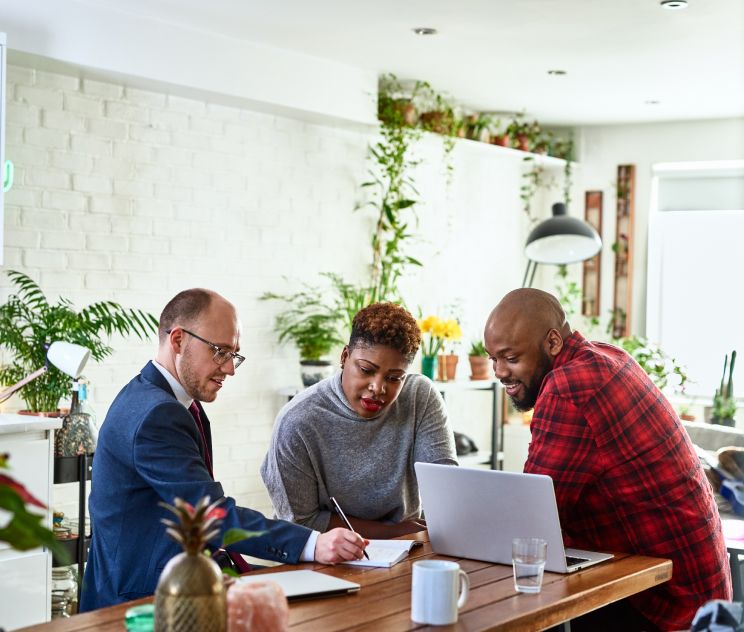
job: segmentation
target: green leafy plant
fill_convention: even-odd
[[[284,295],[268,292],[261,296],[261,300],[283,300],[288,308],[276,317],[275,326],[280,342],[290,340],[296,344],[303,360],[314,360],[329,352],[335,344],[341,344],[350,331],[353,317],[362,308],[379,301],[403,302],[398,287],[398,282],[409,266],[422,266],[421,262],[405,252],[412,235],[409,229],[410,222],[416,220],[415,209],[418,199],[411,172],[419,162],[411,157],[410,147],[421,137],[421,131],[407,120],[401,99],[413,102],[419,93],[428,90],[428,84],[417,82],[410,97],[405,97],[403,88],[394,75],[388,74],[380,78],[380,94],[378,98],[378,113],[381,125],[379,138],[369,149],[370,166],[367,180],[360,186],[370,192],[368,200],[354,209],[372,208],[376,215],[370,241],[372,256],[368,283],[352,284],[339,275],[328,271],[320,274],[330,282],[331,293],[317,286],[305,284],[299,292]]]
[[[612,343],[622,348],[638,362],[642,369],[646,372],[657,387],[662,390],[671,383],[677,391],[684,392],[685,386],[689,379],[686,368],[645,337],[634,335],[627,336],[613,335],[616,322],[614,317],[619,309],[612,312],[607,324],[607,333],[611,335]],[[568,279],[568,270],[566,265],[560,265],[556,274],[556,289],[555,294],[564,310],[569,323],[577,313],[581,297],[581,290],[577,283]],[[585,325],[590,329],[597,326],[600,322],[596,316],[585,320]]]
[[[488,357],[488,353],[486,349],[483,341],[478,340],[471,343],[471,346],[468,354],[469,356]]]
[[[534,160],[533,156],[528,156],[523,159],[523,163],[531,167],[522,173],[522,183],[520,187],[520,198],[522,202],[522,208],[531,224],[533,224],[539,219],[532,214],[532,201],[534,197],[540,189],[549,189],[556,185],[553,178],[548,175],[542,165]]]
[[[69,555],[58,542],[51,531],[43,525],[44,515],[28,511],[26,504],[43,509],[47,509],[45,505],[35,497],[21,484],[8,475],[0,473],[0,509],[9,513],[10,518],[0,529],[0,542],[6,542],[14,549],[22,551],[28,550],[41,546],[46,546],[53,551],[58,560],[63,564],[69,563]],[[9,469],[8,461],[10,457],[6,454],[0,454],[0,469],[5,470]]]
[[[305,285],[303,289],[295,293],[283,295],[269,292],[262,294],[260,300],[279,300],[287,303],[287,309],[276,316],[275,327],[280,344],[289,341],[295,344],[299,351],[301,361],[317,361],[330,352],[334,346],[344,344],[339,330],[346,323],[346,312],[340,309],[338,301],[327,301],[322,291],[317,287]]]
[[[397,285],[405,268],[410,265],[421,266],[419,261],[405,253],[405,246],[412,236],[409,230],[411,214],[415,220],[415,206],[418,202],[417,193],[411,173],[418,162],[410,156],[411,145],[421,137],[417,129],[381,121],[380,138],[370,149],[372,164],[369,170],[369,179],[361,185],[372,192],[371,199],[360,208],[369,207],[375,209],[377,216],[371,240],[372,254],[370,291],[372,300],[395,300],[400,298]]]
[[[619,345],[632,356],[660,390],[664,389],[673,378],[675,382],[674,386],[677,391],[684,392],[686,382],[689,380],[686,369],[673,358],[668,355],[657,345],[650,342],[647,338],[635,335],[614,339],[614,343]]]
[[[110,355],[114,350],[102,340],[102,335],[123,334],[135,334],[142,340],[157,331],[158,320],[153,316],[139,309],[127,309],[112,301],[96,302],[77,312],[69,299],[59,298],[55,304],[50,303],[38,285],[25,274],[13,270],[6,272],[18,292],[10,295],[6,303],[0,306],[0,346],[12,354],[13,362],[0,369],[0,384],[13,384],[35,370],[45,365],[47,346],[54,341],[71,342],[88,348],[94,360],[99,361]],[[31,411],[55,411],[61,398],[68,396],[71,391],[71,382],[69,377],[51,365],[46,373],[23,387],[18,393]]]
[[[728,355],[725,356],[722,376],[720,386],[715,392],[711,414],[711,420],[718,422],[725,420],[733,420],[737,407],[735,398],[733,394],[733,374],[737,351],[731,351],[730,364]]]

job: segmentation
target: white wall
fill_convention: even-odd
[[[323,118],[332,117],[367,124],[375,123],[377,74],[373,69],[363,69],[287,50],[282,50],[175,24],[146,19],[129,13],[76,0],[26,0],[0,3],[0,28],[8,34],[8,47],[13,50],[71,64],[69,70],[75,72],[77,67],[99,71],[101,79],[118,75],[138,78],[145,87],[160,84],[160,89],[190,90],[217,95],[220,100],[230,99],[250,102],[253,108],[271,108],[275,111],[302,112]]]
[[[622,164],[636,164],[636,178],[633,289],[631,330],[644,335],[646,326],[646,280],[651,171],[653,164],[666,162],[744,159],[744,118],[738,119],[681,122],[658,124],[585,127],[579,132],[579,145],[583,187],[587,190],[602,190],[604,194],[602,267],[601,314],[604,323],[612,309],[614,261],[611,245],[615,240],[615,188],[617,165]]]
[[[242,351],[248,358],[208,410],[213,423],[216,475],[239,502],[265,511],[271,510],[257,471],[268,443],[275,414],[282,402],[277,389],[299,383],[296,349],[277,346],[271,324],[277,306],[256,300],[266,290],[285,291],[301,281],[314,283],[320,271],[341,272],[353,282],[364,278],[370,258],[369,239],[373,218],[372,211],[352,211],[359,200],[367,166],[365,159],[371,133],[215,104],[155,90],[145,91],[120,82],[100,81],[13,64],[8,68],[7,157],[16,164],[16,184],[6,197],[5,269],[19,269],[36,279],[52,300],[63,294],[79,307],[105,298],[158,314],[165,302],[181,289],[200,285],[216,289],[235,303],[243,319]],[[418,227],[422,239],[413,252],[426,263],[403,282],[410,305],[431,312],[460,298],[466,343],[460,349],[464,359],[469,341],[481,335],[485,316],[500,296],[520,283],[524,264],[521,250],[526,230],[519,199],[521,157],[470,142],[460,142],[454,152],[455,178],[449,191],[445,185],[441,141],[428,137],[415,150],[421,161],[415,177],[422,202]],[[116,393],[154,353],[155,342],[114,339],[115,353],[108,361],[85,370],[93,385],[93,405],[101,420]],[[487,443],[491,403],[485,400],[457,419],[454,425]],[[74,490],[57,489],[55,507],[74,511]],[[0,276],[0,301],[8,295],[8,281]],[[452,400],[453,418],[469,404]]]

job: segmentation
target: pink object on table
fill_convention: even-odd
[[[227,594],[227,606],[228,632],[280,632],[288,629],[289,619],[289,609],[287,600],[282,589],[277,583],[268,580],[264,582],[246,583],[236,582],[229,586]]]

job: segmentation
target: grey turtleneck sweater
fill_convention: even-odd
[[[270,495],[278,518],[293,521],[321,531],[326,531],[330,519],[329,496],[334,496],[346,514],[361,518],[395,523],[421,516],[421,506],[414,466],[416,461],[457,465],[453,434],[448,422],[443,400],[429,379],[417,374],[408,374],[397,399],[376,417],[365,420],[354,411],[343,394],[340,372],[301,392],[282,408],[277,417],[270,446],[261,468],[261,475]]]

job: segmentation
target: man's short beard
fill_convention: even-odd
[[[525,384],[525,396],[518,400],[513,397],[510,397],[513,407],[520,412],[524,412],[533,409],[536,402],[545,376],[549,373],[552,368],[552,360],[548,354],[540,350],[541,355],[540,362],[532,379],[529,384]]]

